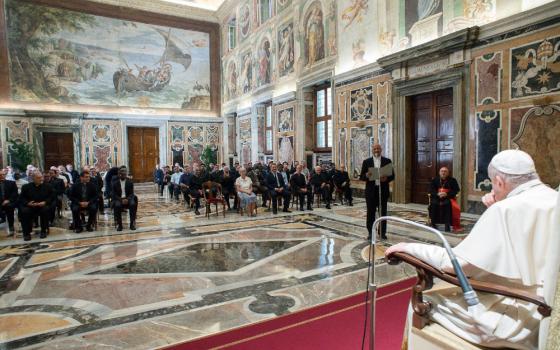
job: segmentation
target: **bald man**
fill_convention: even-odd
[[[466,274],[479,280],[509,286],[542,296],[548,305],[552,305],[560,261],[558,250],[560,244],[557,223],[559,213],[557,208],[558,193],[540,181],[531,157],[523,151],[509,150],[498,153],[492,160],[488,168],[488,174],[492,183],[492,192],[483,197],[483,203],[489,207],[480,218],[468,236],[453,250]],[[429,314],[430,318],[465,340],[482,346],[521,349],[537,349],[539,336],[546,338],[546,334],[538,334],[542,318],[534,304],[493,294],[479,293],[482,309],[476,317],[468,311],[461,292],[454,288],[444,288],[424,297],[432,302],[433,307]],[[400,243],[387,249],[386,257],[395,252],[404,252],[418,258],[443,271],[453,272],[450,260],[444,249],[438,246],[415,243]],[[546,325],[547,319],[541,325]]]
[[[436,227],[436,224],[445,224],[445,231],[449,232],[452,224],[455,230],[460,229],[460,209],[456,200],[456,196],[460,192],[460,188],[456,179],[450,176],[449,168],[443,166],[439,171],[439,175],[432,180],[430,184],[430,203],[429,210],[431,222],[433,227]]]
[[[366,185],[365,196],[367,208],[367,218],[366,225],[368,232],[368,240],[372,240],[372,229],[376,216],[376,212],[379,208],[381,212],[381,216],[387,216],[387,204],[390,192],[389,187],[389,183],[394,180],[394,172],[389,177],[382,177],[378,180],[370,181],[368,173],[372,171],[374,172],[387,165],[392,163],[390,159],[382,157],[382,147],[378,144],[372,145],[372,152],[373,156],[363,161],[362,167],[360,175],[360,180],[365,181]],[[386,222],[381,222],[381,238],[386,240]]]

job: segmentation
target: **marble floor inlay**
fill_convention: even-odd
[[[358,199],[354,208],[336,206],[334,210],[320,208],[310,212],[297,212],[276,215],[260,211],[257,218],[250,218],[228,211],[225,216],[197,217],[183,205],[157,196],[151,186],[137,186],[140,199],[138,231],[115,232],[111,215],[101,215],[97,232],[76,235],[66,229],[69,213],[55,226],[46,240],[35,238],[25,245],[21,238],[0,240],[0,348],[63,349],[107,348],[132,349],[148,349],[190,340],[269,319],[364,291],[366,286],[369,248],[361,214],[366,205]],[[378,243],[375,250],[376,282],[381,285],[414,276],[416,271],[406,265],[390,266],[384,261],[383,252],[389,245],[402,241],[430,241],[427,237],[390,224],[389,240]]]

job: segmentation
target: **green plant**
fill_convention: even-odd
[[[11,165],[16,169],[25,170],[27,165],[32,164],[35,158],[35,150],[33,144],[18,140],[7,140],[10,144],[9,152],[11,157]]]
[[[216,164],[217,162],[217,148],[214,146],[206,146],[203,151],[201,157],[202,162],[207,165],[211,164],[209,163]]]

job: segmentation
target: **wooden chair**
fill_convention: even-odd
[[[343,189],[337,186],[335,186],[335,201],[340,200],[341,205],[344,205],[345,203],[344,193]]]
[[[407,263],[415,267],[417,272],[417,282],[412,288],[412,297],[411,302],[413,311],[412,326],[411,339],[408,339],[408,345],[415,349],[482,349],[460,338],[436,323],[431,324],[428,316],[432,306],[431,302],[423,300],[423,293],[431,289],[434,284],[434,277],[455,286],[461,286],[455,274],[445,273],[421,260],[402,252],[392,253],[388,258],[388,264],[394,265],[403,262]],[[552,307],[546,304],[545,300],[541,297],[523,290],[503,286],[487,282],[474,280],[469,278],[472,288],[477,292],[485,292],[518,299],[537,305],[539,313],[544,317],[549,317],[553,311]],[[551,332],[556,332],[556,339],[560,330],[550,327]],[[556,309],[559,298],[560,292],[557,287]],[[555,316],[560,317],[557,311]]]
[[[223,209],[223,215],[225,218],[226,212],[226,202],[222,194],[222,188],[221,184],[212,181],[208,181],[203,183],[202,187],[204,195],[205,204],[206,212],[206,217],[209,218],[210,216],[210,209],[212,204],[214,204],[216,211],[216,215],[219,216],[218,209],[218,204],[221,204]]]
[[[240,204],[240,200],[239,196],[235,196],[235,198],[234,198],[237,204],[238,212],[242,217],[243,214],[243,209]],[[258,199],[257,202],[255,204],[255,216],[257,216],[258,212]]]
[[[314,195],[316,203],[316,207],[319,208],[321,207],[322,194],[320,192],[314,191]]]

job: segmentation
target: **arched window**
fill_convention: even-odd
[[[227,32],[228,38],[228,46],[229,50],[235,49],[236,45],[237,37],[236,39],[237,34],[236,23],[236,19],[232,18],[228,23],[227,27],[228,33]]]
[[[265,22],[272,17],[273,13],[273,5],[274,1],[272,0],[259,0],[259,23],[261,24]]]

